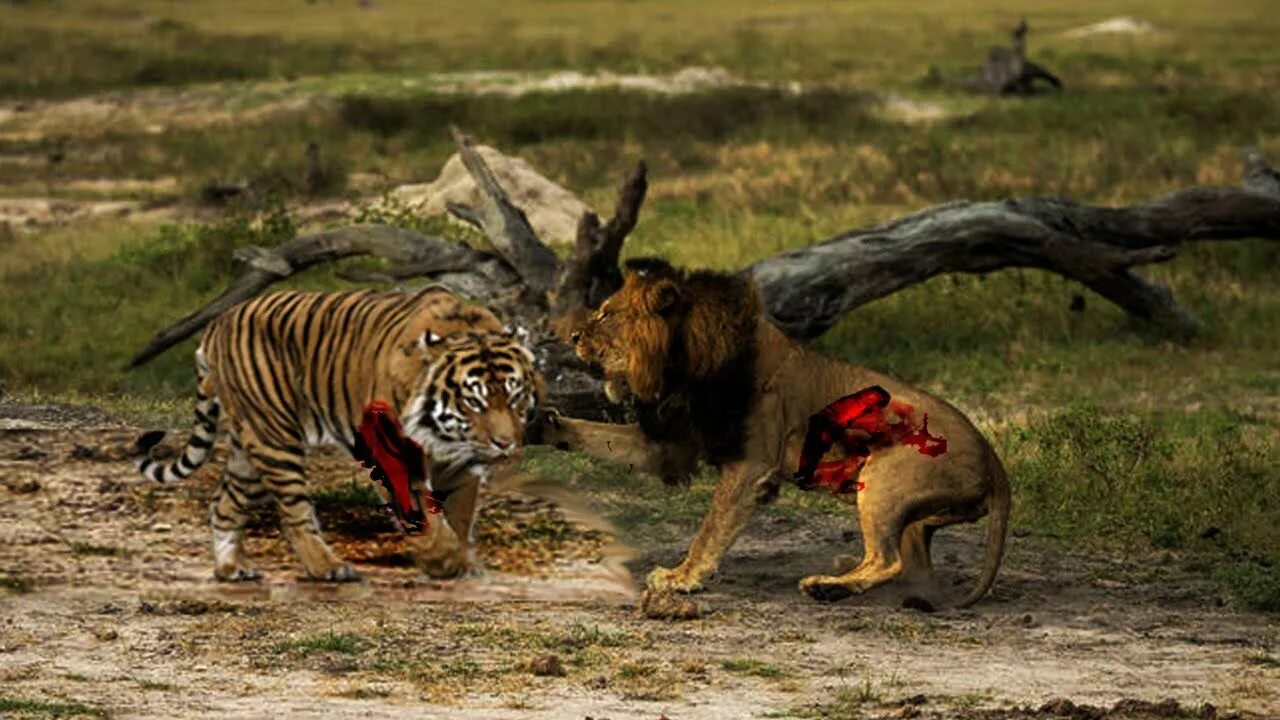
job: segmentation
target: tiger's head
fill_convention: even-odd
[[[514,455],[524,444],[525,428],[532,416],[541,395],[540,379],[534,369],[534,356],[524,343],[525,336],[523,330],[509,330],[502,332],[462,331],[441,335],[428,331],[418,340],[418,348],[425,360],[425,366],[415,381],[403,418],[406,434],[425,449],[435,462],[452,463],[496,460]]]

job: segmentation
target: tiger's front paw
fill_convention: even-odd
[[[215,568],[215,577],[218,581],[225,582],[248,582],[257,581],[262,578],[261,572],[255,567],[247,563],[231,564],[223,566],[219,566]]]
[[[650,572],[645,583],[649,589],[656,592],[668,592],[691,593],[701,592],[705,589],[700,579],[689,572],[682,565],[674,569],[659,567]]]
[[[474,572],[478,573],[479,569],[473,569],[465,554],[456,552],[432,558],[419,560],[419,566],[423,573],[433,579],[455,579],[469,576]]]
[[[472,565],[472,553],[458,538],[446,522],[433,518],[422,534],[410,536],[407,546],[415,564],[424,574],[433,579],[451,579],[459,577],[468,572]]]

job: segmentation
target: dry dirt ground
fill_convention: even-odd
[[[487,573],[454,581],[428,581],[405,562],[390,531],[331,510],[321,518],[340,552],[357,561],[366,581],[339,587],[306,582],[269,522],[256,528],[250,546],[266,575],[261,584],[229,585],[212,581],[205,504],[218,470],[208,466],[184,485],[159,487],[136,480],[131,463],[101,451],[137,433],[94,411],[0,405],[0,704],[0,717],[39,717],[80,712],[123,718],[639,718],[680,720],[763,717],[856,718],[864,717],[1101,718],[1280,716],[1280,661],[1276,661],[1278,627],[1266,617],[1230,610],[1210,585],[1156,557],[1083,554],[1015,535],[993,597],[966,611],[948,607],[972,582],[980,554],[981,528],[952,529],[940,536],[938,587],[926,590],[939,609],[932,614],[902,608],[906,588],[890,587],[832,605],[818,605],[795,592],[795,581],[856,546],[856,530],[836,517],[802,521],[769,515],[754,524],[702,601],[710,610],[700,619],[683,622],[647,620],[636,611],[637,597],[591,561],[602,540],[553,519],[551,510],[508,498],[491,504],[481,521]],[[348,461],[326,455],[315,464],[315,486],[342,486],[357,474]],[[649,547],[632,566],[636,572],[677,559],[681,546]]]

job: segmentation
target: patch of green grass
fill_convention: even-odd
[[[1259,650],[1246,656],[1245,661],[1247,664],[1264,667],[1273,668],[1280,668],[1280,658],[1265,651]]]
[[[60,94],[94,88],[260,77],[277,78],[351,70],[453,70],[509,68],[573,68],[660,72],[691,65],[719,65],[756,78],[795,78],[912,87],[932,65],[950,77],[978,65],[988,45],[1004,42],[1020,11],[993,0],[969,3],[961,23],[946,2],[917,3],[907,12],[890,0],[874,0],[847,6],[807,0],[786,3],[660,0],[641,3],[510,3],[497,0],[445,1],[428,13],[410,0],[384,0],[374,7],[322,2],[283,6],[232,0],[212,6],[156,0],[106,0],[72,10],[57,2],[23,2],[8,6],[0,46],[10,48],[0,85],[5,94]],[[1275,53],[1267,33],[1274,28],[1265,0],[1248,0],[1221,7],[1183,0],[1174,2],[1085,0],[1047,13],[1035,6],[1024,7],[1032,27],[1030,54],[1064,76],[1069,88],[1142,81],[1174,88],[1187,83],[1266,85],[1276,77],[1273,64],[1251,62]],[[1073,39],[1060,36],[1064,30],[1114,15],[1131,15],[1158,23],[1168,36]]]
[[[577,622],[564,626],[550,627],[546,626],[526,627],[499,626],[480,623],[458,625],[454,632],[488,646],[548,651],[558,653],[570,653],[591,647],[614,648],[633,646],[645,642],[647,634],[628,630],[617,630]]]
[[[561,657],[567,665],[579,667],[593,667],[609,663],[614,652],[620,648],[642,646],[652,641],[647,632],[608,628],[576,622],[565,626],[538,625],[521,627],[483,623],[469,623],[455,626],[454,633],[473,643],[506,651],[522,651],[532,654],[551,653]]]
[[[151,691],[159,691],[170,692],[175,691],[179,688],[171,683],[142,679],[138,679],[137,683],[140,689]]]
[[[650,663],[638,662],[631,662],[620,665],[617,671],[617,678],[624,680],[632,680],[652,677],[658,670],[657,666]]]
[[[880,702],[882,698],[868,678],[860,685],[852,687],[842,687],[837,690],[829,701],[809,704],[793,708],[784,716],[788,717],[827,720],[860,720],[866,716],[865,707]]]
[[[787,674],[785,670],[775,664],[746,658],[724,660],[720,666],[725,670],[737,674],[772,679],[783,677]]]
[[[1086,403],[1043,415],[1024,426],[1010,427],[998,438],[1014,484],[1015,526],[1084,544],[1140,541],[1152,547],[1213,555],[1216,573],[1248,607],[1270,611],[1280,610],[1280,531],[1271,520],[1280,501],[1280,478],[1274,471],[1280,461],[1280,447],[1269,424],[1247,413],[1203,410],[1189,414],[1124,412]]]
[[[74,541],[69,544],[71,549],[74,554],[84,556],[92,556],[115,557],[123,555],[127,552],[122,548],[80,541]]]
[[[84,716],[104,718],[109,717],[109,713],[104,709],[84,704],[72,702],[33,700],[19,699],[0,695],[0,713],[13,713],[5,717],[30,718],[50,717],[54,718]]]
[[[305,656],[320,652],[335,653],[346,655],[357,655],[363,652],[368,645],[366,641],[358,637],[347,634],[336,634],[331,631],[324,634],[290,641],[281,644],[281,650]]]

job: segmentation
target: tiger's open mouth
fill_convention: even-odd
[[[376,400],[365,406],[357,435],[355,455],[364,467],[370,470],[370,477],[383,486],[392,499],[390,510],[404,531],[420,531],[427,525],[426,513],[440,514],[441,509],[429,490],[424,452],[421,446],[406,435],[393,410],[384,402]]]

